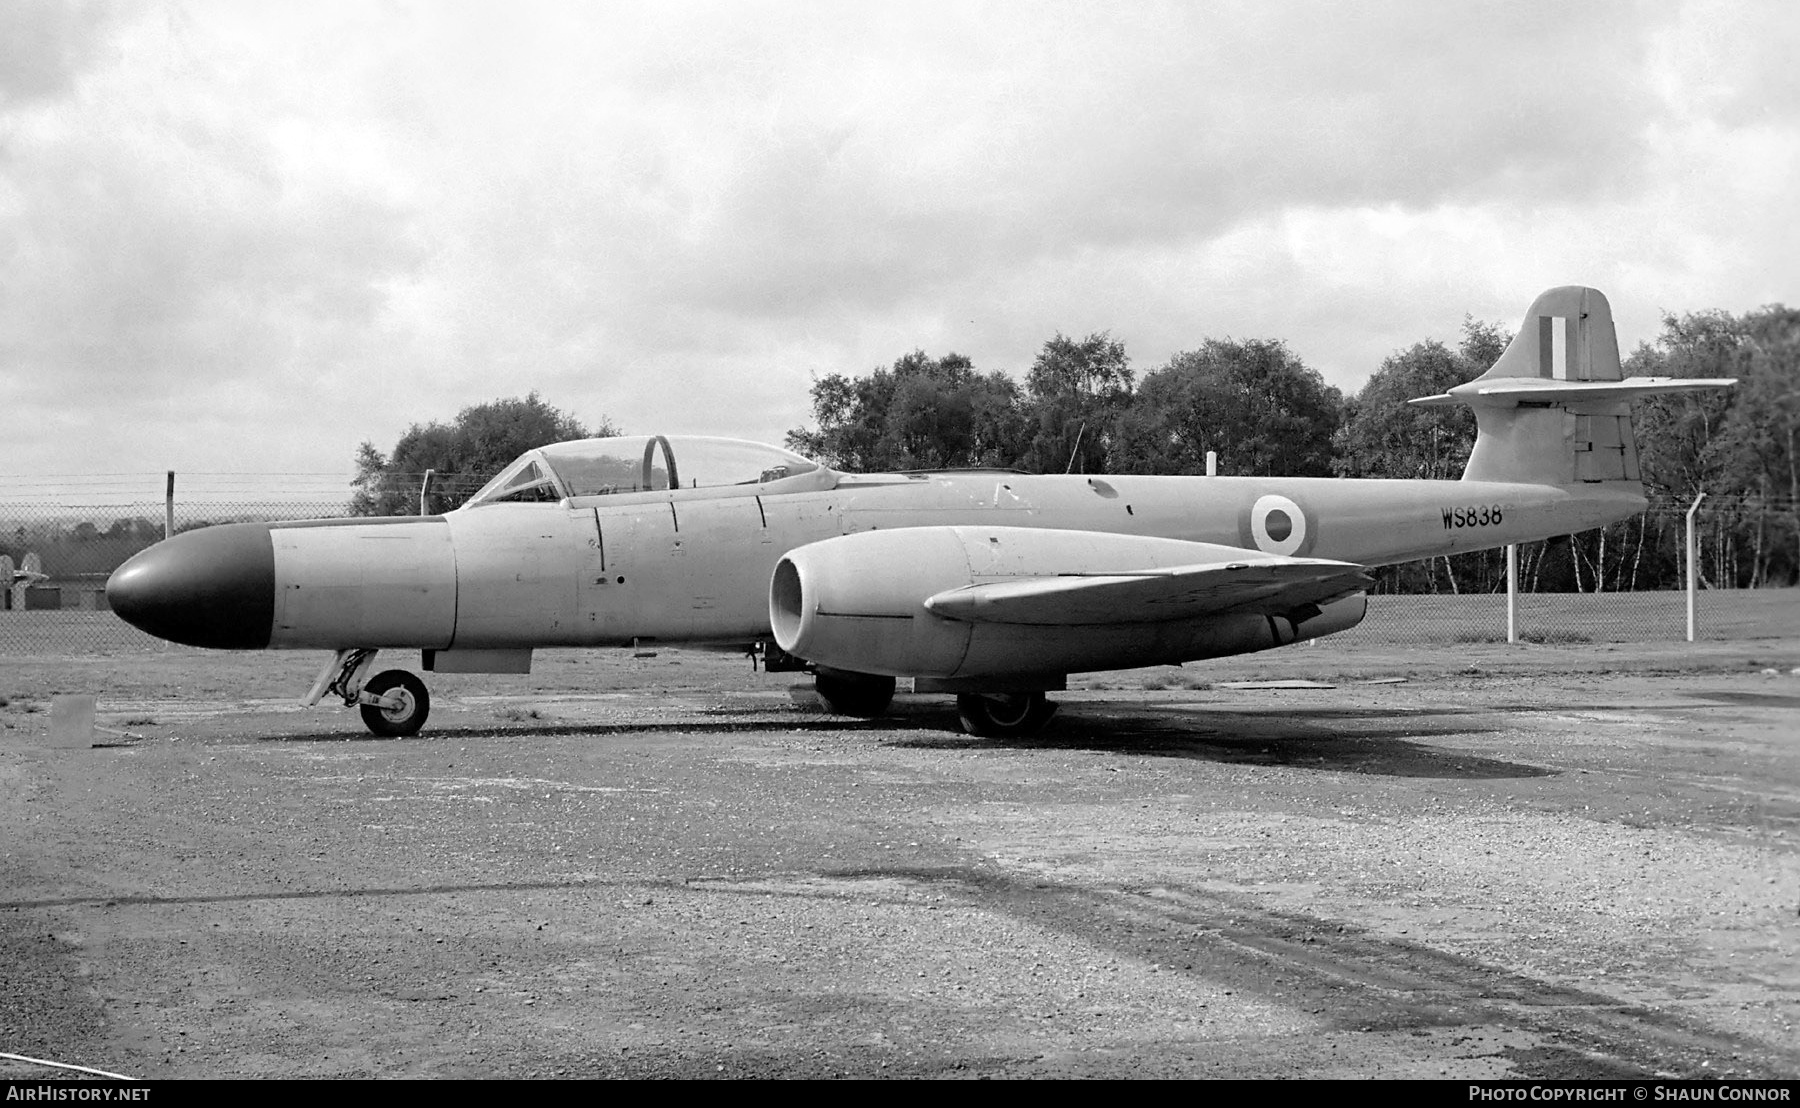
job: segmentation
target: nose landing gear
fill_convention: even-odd
[[[370,648],[352,648],[338,651],[322,670],[302,704],[309,707],[316,705],[327,693],[339,696],[347,707],[357,706],[365,724],[372,733],[385,737],[403,737],[417,734],[429,716],[430,698],[424,682],[412,673],[401,670],[386,670],[370,678],[366,677],[378,651]]]

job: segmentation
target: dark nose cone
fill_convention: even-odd
[[[267,647],[271,636],[275,592],[273,548],[268,526],[259,522],[208,527],[180,534],[142,551],[115,570],[105,588],[113,612],[145,632],[183,645],[222,649],[258,649]]]

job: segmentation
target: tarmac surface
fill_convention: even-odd
[[[0,658],[0,1051],[147,1077],[1637,1077],[1800,1077],[1800,673],[1800,639],[1699,645],[1299,649],[1225,662],[1082,679],[1042,737],[1024,742],[964,736],[949,698],[903,695],[885,719],[827,717],[792,675],[751,674],[747,661],[695,652],[544,654],[531,677],[429,676],[436,707],[420,737],[376,740],[344,709],[296,706],[322,656],[184,652],[115,658]],[[101,746],[51,748],[50,696],[98,695]],[[1306,679],[1329,688],[1226,688],[1225,682]],[[0,1077],[53,1078],[51,1070],[0,1060]]]

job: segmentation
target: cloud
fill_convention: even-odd
[[[91,411],[96,425],[151,422],[177,443],[220,417],[245,420],[212,428],[220,442],[274,416],[266,402],[292,400],[296,384],[325,370],[336,356],[366,356],[365,341],[382,314],[381,284],[415,269],[421,256],[403,212],[347,170],[341,159],[296,161],[285,148],[282,100],[247,88],[228,96],[234,75],[210,58],[194,59],[176,27],[139,27],[119,66],[87,76],[80,91],[61,103],[32,105],[6,116],[12,155],[5,167],[3,245],[9,278],[0,310],[0,379],[19,410]],[[197,62],[205,81],[178,71]]]
[[[1644,166],[1642,77],[1630,61],[1639,44],[1596,53],[1587,46],[1610,29],[1609,12],[1543,7],[1537,19],[1508,18],[1496,29],[1426,27],[1406,9],[1351,8],[1341,33],[1319,33],[1313,9],[1149,7],[1130,19],[1094,7],[1018,8],[1010,20],[957,4],[867,35],[843,60],[856,28],[767,18],[756,8],[711,12],[654,43],[650,81],[594,79],[585,96],[615,107],[577,182],[554,172],[568,163],[565,129],[536,132],[541,145],[510,149],[522,165],[552,165],[551,179],[594,202],[581,211],[647,297],[759,317],[845,296],[871,309],[923,294],[969,273],[1088,251],[1202,238],[1279,205],[1433,204],[1497,196],[1562,198],[1624,188]],[[552,73],[612,75],[616,60],[582,49],[532,59]]]
[[[0,7],[0,107],[65,95],[73,86],[79,71],[100,51],[118,7],[107,0],[76,2],[69,0],[10,0]]]
[[[129,7],[29,4],[3,9],[34,48],[0,83],[0,378],[11,412],[0,470],[130,464],[346,468],[357,440],[388,446],[408,424],[530,389],[592,421],[605,413],[632,429],[732,432],[770,439],[804,419],[811,376],[865,370],[916,347],[970,353],[982,369],[1021,370],[1050,333],[1112,329],[1144,368],[1211,335],[1284,338],[1342,387],[1352,387],[1390,351],[1430,334],[1452,338],[1465,313],[1511,321],[1540,287],[1581,279],[1607,288],[1624,331],[1654,332],[1657,310],[1748,306],[1795,295],[1793,196],[1800,98],[1791,59],[1799,19],[1776,3],[1267,4],[1013,5],[327,3],[271,7],[173,1]]]

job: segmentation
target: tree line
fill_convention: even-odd
[[[1453,344],[1429,337],[1387,357],[1356,394],[1345,396],[1278,339],[1207,339],[1138,375],[1122,342],[1103,331],[1078,339],[1058,333],[1045,342],[1022,377],[978,369],[967,355],[913,351],[858,377],[833,372],[810,385],[813,425],[788,432],[787,447],[840,469],[868,472],[992,468],[1041,473],[1203,474],[1207,452],[1216,452],[1221,475],[1456,478],[1467,461],[1477,428],[1466,407],[1408,407],[1406,399],[1443,392],[1490,368],[1512,336],[1503,326],[1470,318]],[[1704,491],[1702,576],[1711,587],[1751,587],[1800,581],[1800,310],[1775,305],[1738,315],[1715,311],[1665,317],[1661,334],[1625,359],[1626,376],[1738,377],[1736,390],[1654,398],[1636,406],[1637,445],[1653,511],[1596,532],[1521,548],[1526,584],[1544,592],[1678,587],[1681,579],[1681,512]],[[453,508],[522,450],[564,439],[620,433],[607,419],[590,428],[533,395],[467,408],[450,424],[414,425],[387,455],[365,442],[358,451],[353,514],[408,514],[419,510],[419,475],[429,468],[445,476],[428,509]],[[1502,553],[1490,551],[1383,569],[1377,583],[1382,591],[1490,591],[1504,587]]]

